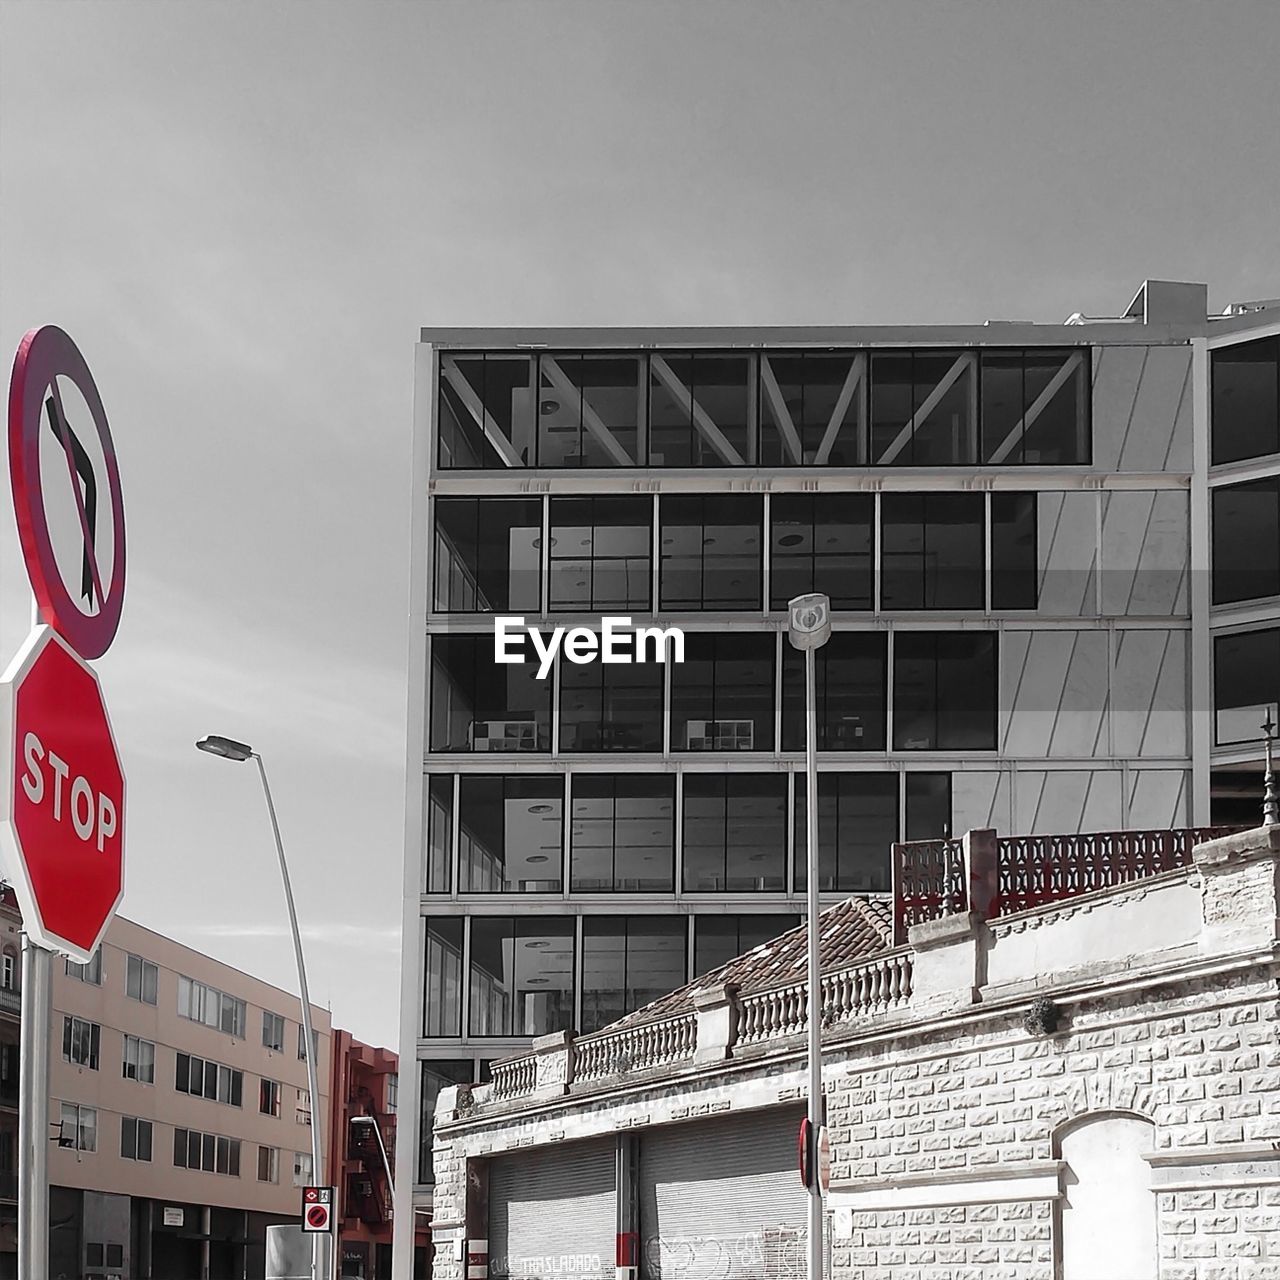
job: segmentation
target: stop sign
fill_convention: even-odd
[[[26,930],[36,943],[86,962],[94,952],[123,896],[124,776],[97,677],[49,626],[38,626],[19,652],[0,683],[0,836],[17,874],[16,884]]]

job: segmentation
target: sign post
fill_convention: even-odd
[[[81,353],[64,331],[50,325],[27,333],[15,357],[8,399],[8,444],[15,517],[35,603],[33,631],[0,680],[0,843],[14,869],[14,886],[24,921],[20,1062],[18,1275],[34,1280],[48,1277],[49,1038],[52,959],[57,952],[84,963],[93,957],[123,896],[124,777],[98,682],[85,660],[102,656],[116,635],[123,599],[125,559],[123,508],[114,445],[96,386]],[[44,477],[64,472],[68,480],[59,492],[46,492]],[[106,519],[99,522],[99,496],[108,502]],[[52,465],[41,467],[42,443]]]

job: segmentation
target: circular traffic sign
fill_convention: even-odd
[[[110,430],[97,388],[84,359],[70,337],[55,325],[28,331],[18,347],[11,378],[8,411],[10,472],[16,519],[25,561],[41,615],[82,658],[97,658],[108,649],[118,627],[124,595],[125,547],[123,507],[118,465]],[[63,456],[79,528],[81,575],[76,592],[69,588],[58,561],[41,474],[40,455],[41,427],[45,423]],[[84,441],[88,424],[69,421],[63,395],[66,384],[74,387],[91,417],[110,501],[110,573],[105,582],[101,566],[105,541],[98,536],[96,513],[98,482],[94,459]]]
[[[327,1206],[319,1204],[315,1204],[307,1209],[307,1222],[313,1229],[320,1230],[327,1226],[329,1215],[329,1210]]]

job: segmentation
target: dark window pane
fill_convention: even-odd
[[[672,750],[773,750],[774,679],[775,639],[773,634],[714,634],[689,632],[685,636],[685,662],[672,666]]]
[[[571,844],[572,889],[584,892],[612,891],[671,892],[674,886],[674,778],[667,776],[625,776],[586,774],[573,777]]]
[[[583,1032],[594,1031],[672,991],[686,980],[686,924],[684,918],[637,916],[586,917],[583,922]]]
[[[526,777],[464,775],[459,782],[459,855],[461,891],[487,893],[560,892],[562,885],[563,778],[559,775]]]
[[[425,810],[423,820],[423,845],[424,851],[422,893],[447,893],[451,891],[453,779],[450,775],[432,775],[427,780],[425,791]]]
[[[885,746],[887,663],[887,638],[884,632],[837,632],[816,652],[815,671],[816,693],[817,749],[824,751],[883,751]],[[783,706],[782,749],[795,752],[806,748],[805,655],[786,642],[783,647]]]
[[[441,357],[438,436],[439,440],[439,464],[442,469],[500,469],[533,465],[534,402],[531,358],[522,356],[446,355]]]
[[[683,819],[684,890],[691,892],[712,891],[775,891],[785,887],[786,837],[786,778],[784,774],[724,775],[689,773],[684,776]]]
[[[457,1036],[461,1034],[461,974],[463,943],[463,921],[457,917],[425,920],[423,1037]]]
[[[1001,493],[991,495],[991,604],[993,609],[1036,609],[1038,601],[1037,495],[1030,493]]]
[[[583,665],[563,660],[560,667],[560,749],[565,752],[662,751],[664,666],[652,660],[653,646],[646,646],[646,662],[607,664],[598,660]]]
[[[982,609],[984,602],[984,500],[981,494],[891,494],[882,495],[882,570],[881,603],[884,610],[911,609]]]
[[[898,632],[895,636],[894,682],[894,749],[899,750],[941,750],[994,749],[996,745],[996,638],[994,633]]]
[[[571,1027],[574,1019],[574,924],[573,919],[473,917],[471,925],[469,1035],[477,1036],[539,1035]]]
[[[760,362],[761,463],[774,466],[797,465],[855,466],[864,462],[864,420],[866,353],[837,354],[799,352],[766,356]]]
[[[744,914],[735,915],[697,916],[694,920],[694,978],[699,977],[719,967],[738,956],[774,939],[796,927],[800,920],[796,915],[771,914],[763,915]]]
[[[541,504],[537,499],[485,498],[438,498],[434,504],[435,532],[433,563],[433,609],[442,612],[482,613],[514,611],[535,612],[539,611]]]
[[[981,409],[982,461],[989,464],[997,458],[1007,463],[1022,463],[1023,423],[1025,405],[1024,394],[1024,363],[1022,351],[992,351],[981,352]]]
[[[827,891],[887,892],[890,888],[891,845],[898,839],[898,774],[894,773],[820,773],[818,781],[818,862],[819,889]],[[795,862],[797,891],[807,891],[807,814],[805,775],[795,774]]]
[[[430,1059],[422,1062],[420,1080],[420,1116],[417,1181],[426,1185],[435,1181],[432,1166],[432,1134],[435,1109],[440,1090],[451,1085],[472,1083],[474,1064],[470,1059]]]
[[[490,633],[477,636],[438,635],[431,638],[430,751],[548,751],[550,744],[550,700],[551,676],[538,680],[539,661],[528,636],[522,634],[524,662],[498,663],[495,659],[495,639]]]
[[[550,510],[550,569],[549,608],[553,611],[648,610],[650,605],[651,533],[652,502],[645,497],[551,499]]]
[[[752,461],[749,443],[749,358],[708,354],[679,355],[654,353],[650,363],[650,464],[663,467],[723,467]]]
[[[947,773],[919,773],[906,773],[906,807],[905,840],[913,841],[949,838],[951,831],[951,775]]]
[[[634,466],[638,460],[639,424],[644,418],[645,377],[642,358],[634,356],[581,355],[548,352],[539,358],[540,391],[538,409],[538,466],[557,468]]]
[[[1262,480],[1213,489],[1213,600],[1215,604],[1254,599],[1280,594],[1280,476]]]
[[[938,466],[974,464],[977,456],[975,399],[976,358],[970,352],[877,352],[871,358],[871,437],[873,460],[879,466]]]
[[[756,496],[664,497],[661,504],[661,608],[666,609],[744,610],[761,608],[762,574],[762,500]]]
[[[1015,450],[1006,457],[991,457],[988,461],[1040,466],[1051,465],[1085,465],[1091,460],[1089,397],[1089,359],[1087,349],[1063,351],[1028,351],[1024,353],[1024,406],[1021,433],[1015,438],[1020,455]]]
[[[1256,742],[1262,735],[1261,726],[1270,712],[1273,721],[1280,718],[1280,629],[1266,629],[1215,637],[1214,646],[1215,673],[1214,688],[1217,742],[1222,745],[1245,742]]]
[[[873,606],[873,549],[874,499],[868,494],[813,495],[781,494],[774,497],[771,506],[771,609],[785,609],[790,599],[815,591],[828,595],[834,610],[867,610]]]
[[[1280,452],[1280,338],[1279,334],[1211,352],[1212,422],[1212,460],[1216,465]]]

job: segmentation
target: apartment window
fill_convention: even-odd
[[[257,1181],[275,1184],[279,1179],[279,1149],[273,1147],[259,1145],[257,1161]]]
[[[685,633],[685,663],[673,665],[671,702],[672,750],[725,751],[773,750],[774,741],[774,684],[775,634],[745,633],[726,634]]]
[[[886,610],[927,609],[982,609],[984,604],[985,526],[984,496],[979,493],[887,493],[882,495],[882,567],[881,606]]]
[[[77,1017],[65,1016],[63,1032],[63,1057],[70,1063],[93,1070],[98,1070],[101,1028],[98,1024]]]
[[[573,778],[571,838],[572,889],[581,892],[673,892],[675,779],[669,776],[579,774]]]
[[[469,1033],[473,1036],[542,1035],[574,1025],[574,922],[570,919],[472,917],[469,986]]]
[[[1089,412],[1089,352],[1081,347],[1056,350],[984,350],[981,355],[982,464],[1007,466],[1088,465],[1091,455]]]
[[[312,1185],[312,1158],[309,1153],[295,1152],[293,1163],[293,1186],[298,1187]]]
[[[154,1006],[157,1004],[158,985],[158,969],[155,964],[140,957],[129,954],[126,963],[126,997]]]
[[[583,1032],[594,1031],[677,988],[686,981],[686,922],[682,916],[587,916],[583,922]]]
[[[0,989],[11,991],[17,990],[17,974],[18,970],[16,954],[9,950],[5,950],[0,958]]]
[[[1211,354],[1212,454],[1215,465],[1280,453],[1280,334],[1215,350]]]
[[[438,612],[467,613],[539,612],[540,608],[542,503],[540,499],[470,498],[437,498],[434,504],[433,609]]]
[[[424,920],[424,975],[423,1037],[457,1036],[461,1034],[461,999],[463,932],[463,920],[455,917]]]
[[[694,978],[699,977],[718,968],[739,956],[794,929],[800,921],[796,914],[736,915],[698,916],[694,918]]]
[[[870,610],[874,605],[874,497],[869,494],[777,494],[771,500],[771,564],[770,609],[783,610],[794,597],[818,591],[829,596],[833,610]]]
[[[285,1029],[285,1019],[280,1015],[264,1010],[262,1020],[262,1045],[272,1051],[283,1052]]]
[[[991,607],[997,610],[1034,610],[1038,603],[1038,559],[1037,496],[1032,493],[1014,493],[998,492],[991,495]]]
[[[450,893],[452,887],[452,830],[454,785],[452,776],[434,774],[429,776],[424,791],[422,893]]]
[[[897,773],[820,773],[818,781],[818,866],[819,888],[823,891],[886,892],[890,889],[891,849],[899,834],[899,783]],[[796,891],[807,891],[807,800],[804,774],[796,774],[795,807]]]
[[[834,632],[826,644],[815,652],[817,749],[824,751],[884,751],[885,742],[887,667],[887,635],[883,632]],[[783,648],[783,670],[782,749],[796,752],[806,748],[806,683],[804,654],[787,643]]]
[[[650,357],[649,460],[654,467],[724,467],[754,461],[750,437],[750,358],[740,355],[654,352]]]
[[[785,888],[786,840],[786,777],[782,774],[715,774],[689,773],[684,776],[683,817],[683,879],[686,892],[729,891],[779,891]]]
[[[305,1061],[307,1057],[307,1051],[305,1027],[300,1023],[298,1028],[297,1057],[298,1061]],[[312,1046],[315,1051],[317,1064],[319,1061],[318,1047],[319,1043],[319,1033],[313,1029],[312,1038]]]
[[[432,1160],[433,1120],[440,1089],[459,1084],[469,1084],[473,1081],[474,1063],[469,1059],[428,1059],[420,1063],[420,1103],[417,1184],[430,1184],[435,1182]]]
[[[908,772],[905,777],[906,812],[905,837],[906,841],[918,841],[950,838],[951,832],[952,781],[950,773],[924,772]]]
[[[75,978],[91,985],[101,985],[102,977],[102,949],[100,946],[88,963],[81,964],[70,959],[65,960],[65,971],[67,976]]]
[[[1212,489],[1213,535],[1213,603],[1220,604],[1271,597],[1280,594],[1280,475],[1246,483]]]
[[[562,889],[563,775],[529,776],[463,776],[459,783],[459,828],[460,888],[465,892],[490,893],[531,892],[558,892]]]
[[[552,498],[550,502],[549,587],[549,609],[554,612],[611,611],[649,611],[651,596],[652,501],[647,497]]]
[[[120,1152],[121,1158],[142,1162],[150,1162],[152,1158],[152,1148],[153,1128],[152,1121],[125,1116],[121,1120],[121,1137]]]
[[[527,637],[525,643],[526,662],[502,663],[495,662],[493,634],[489,631],[481,635],[435,635],[431,640],[430,750],[489,752],[546,751],[550,747],[552,679],[537,679],[539,666]]]
[[[123,1038],[123,1050],[122,1077],[143,1083],[154,1083],[155,1073],[155,1043],[134,1036],[126,1035]]]
[[[440,469],[501,469],[535,466],[535,432],[536,410],[533,362],[529,356],[477,355],[442,356],[440,366],[438,428],[438,458]]]
[[[894,750],[993,750],[996,746],[997,638],[993,632],[898,632],[895,637],[894,676]]]
[[[177,1091],[238,1107],[242,1106],[243,1082],[243,1071],[178,1051],[176,1055],[175,1087]]]
[[[581,355],[560,352],[542,354],[539,359],[538,466],[558,468],[634,466],[639,460],[640,424],[644,421],[646,378],[643,359],[633,355]]]
[[[897,351],[871,354],[871,443],[873,463],[884,466],[926,466],[971,465],[977,461],[976,414],[976,356],[971,352]]]
[[[396,1114],[398,1106],[398,1073],[389,1073],[386,1078],[384,1109],[387,1114],[392,1115]]]
[[[181,975],[179,979],[178,1006],[178,1015],[218,1029],[238,1039],[244,1039],[246,1020],[246,1006],[244,1001]]]
[[[59,1145],[69,1146],[76,1150],[84,1152],[96,1152],[97,1142],[98,1113],[96,1108],[63,1102],[61,1103]]]
[[[562,752],[661,751],[663,744],[663,719],[664,665],[654,661],[611,665],[598,660],[584,664],[561,662],[559,669],[560,703],[560,748]],[[646,654],[652,656],[652,647],[646,644]]]
[[[855,466],[864,464],[865,412],[867,353],[792,352],[760,357],[761,463],[774,466],[807,465]]]
[[[281,1109],[281,1086],[278,1082],[264,1078],[260,1079],[260,1088],[259,1109],[261,1114],[279,1117]]]
[[[236,1177],[240,1177],[240,1140],[181,1128],[174,1128],[174,1163],[175,1167]]]
[[[661,575],[660,580],[661,610],[757,610],[761,608],[763,499],[753,495],[682,496],[663,496],[660,506]]]
[[[1214,697],[1217,744],[1224,745],[1257,741],[1262,735],[1261,726],[1270,714],[1273,721],[1280,719],[1280,629],[1271,628],[1214,637]]]

